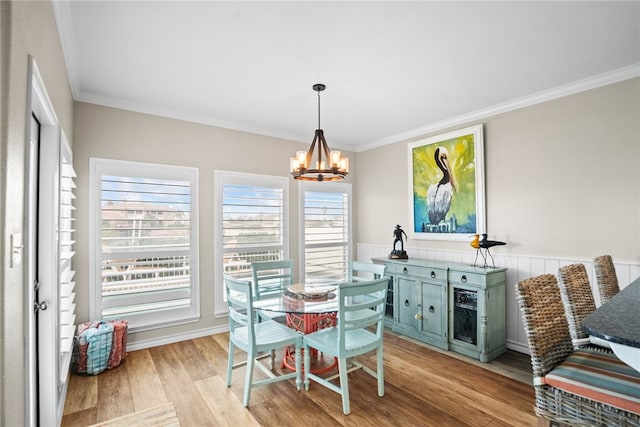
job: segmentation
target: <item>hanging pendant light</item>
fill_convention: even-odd
[[[346,157],[342,157],[341,152],[336,150],[330,151],[327,143],[324,137],[323,131],[320,127],[320,92],[325,90],[326,86],[319,83],[314,85],[312,89],[318,92],[318,128],[316,129],[314,138],[308,152],[302,151],[296,152],[296,156],[290,159],[290,169],[294,179],[312,181],[332,181],[343,180],[348,173],[349,165],[349,159]]]

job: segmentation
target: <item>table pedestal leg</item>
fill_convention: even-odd
[[[306,334],[311,333],[323,328],[335,326],[337,314],[335,311],[330,313],[314,314],[304,314],[286,313],[286,319],[287,325]],[[295,347],[289,346],[285,349],[285,353],[283,358],[282,367],[286,367],[295,371]],[[327,372],[333,369],[337,366],[337,359],[334,358],[334,362],[325,366],[310,369],[314,373],[322,373]],[[314,358],[318,358],[318,350],[311,348],[311,354]]]

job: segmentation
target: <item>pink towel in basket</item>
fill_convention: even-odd
[[[126,356],[126,345],[128,324],[128,320],[114,320],[107,323],[112,324],[114,329],[113,334],[113,341],[109,358],[106,367],[110,369],[119,365]]]

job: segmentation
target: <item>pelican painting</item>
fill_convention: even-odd
[[[445,147],[440,146],[435,149],[434,157],[436,164],[442,173],[442,177],[439,182],[431,184],[428,189],[427,194],[428,217],[430,224],[437,225],[444,221],[451,207],[452,198],[457,190],[456,181],[451,166],[451,162],[448,151]]]
[[[408,143],[410,168],[409,172],[412,221],[412,231],[415,238],[431,238],[449,240],[464,240],[470,235],[479,234],[479,230],[485,229],[484,212],[484,178],[482,124]]]

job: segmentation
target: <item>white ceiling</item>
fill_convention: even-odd
[[[640,75],[640,2],[480,2],[358,2],[132,1],[54,1],[54,7],[75,100],[105,105],[306,142],[310,142],[317,124],[317,96],[311,85],[320,82],[328,86],[321,96],[321,124],[331,148],[359,150],[397,141],[543,100]]]

